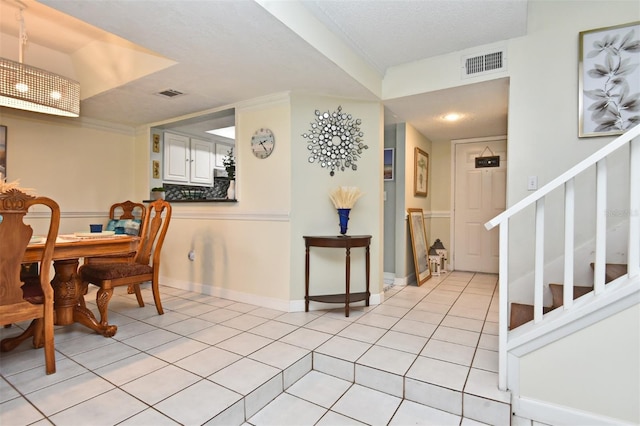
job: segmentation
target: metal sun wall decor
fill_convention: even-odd
[[[325,112],[315,111],[316,119],[311,124],[311,129],[302,135],[309,142],[307,147],[310,152],[308,159],[309,163],[318,163],[321,167],[330,169],[330,175],[334,176],[336,171],[344,171],[348,169],[357,170],[356,162],[363,150],[369,147],[363,143],[363,133],[360,129],[361,120],[353,118],[351,114],[343,113],[339,105],[335,112]]]

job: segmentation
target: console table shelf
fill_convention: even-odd
[[[370,300],[370,247],[371,235],[363,235],[361,236],[304,236],[305,242],[305,312],[309,312],[309,302],[312,301],[328,303],[345,303],[345,316],[349,318],[349,304],[354,302],[363,301],[369,306]],[[309,288],[310,263],[310,247],[341,248],[345,249],[345,293],[340,294],[322,295],[309,295]],[[365,267],[366,279],[365,278],[366,292],[350,293],[350,249],[359,247],[365,248],[365,255],[366,263]]]
[[[313,301],[327,303],[345,303],[345,293],[340,293],[342,294],[322,295],[308,296],[309,301]],[[350,293],[348,301],[351,303],[353,302],[364,301],[368,299],[369,295],[367,292],[361,292],[359,293]]]

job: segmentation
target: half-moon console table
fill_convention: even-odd
[[[305,312],[309,312],[309,302],[314,301],[328,303],[345,303],[345,316],[349,318],[349,304],[353,302],[362,301],[366,301],[366,306],[369,306],[370,300],[370,242],[372,237],[369,234],[360,236],[304,236],[305,242]],[[310,248],[310,247],[341,248],[345,249],[346,253],[345,258],[345,293],[341,294],[323,295],[309,296]],[[366,292],[350,293],[350,254],[351,248],[357,248],[364,247],[366,254]]]

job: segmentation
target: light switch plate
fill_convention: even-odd
[[[534,191],[538,189],[538,180],[537,176],[530,176],[528,177],[527,190],[532,191]]]

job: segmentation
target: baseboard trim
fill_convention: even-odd
[[[184,290],[244,303],[255,305],[286,312],[304,312],[305,308],[305,304],[304,299],[300,300],[289,300],[279,299],[212,286],[179,280],[161,276],[160,281],[163,285]],[[335,309],[344,305],[338,304],[331,304],[316,302],[312,302],[310,306],[310,311],[326,309]],[[375,294],[371,294],[370,301],[370,305],[376,305],[380,304],[384,296],[383,292]],[[352,307],[362,306],[365,302],[360,302],[349,305]]]
[[[565,406],[561,406],[547,402],[525,397],[512,397],[512,411],[516,416],[551,425],[612,425],[631,425],[635,424],[623,420],[600,415]]]

